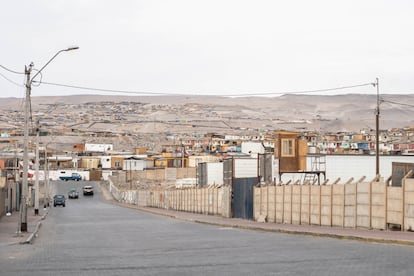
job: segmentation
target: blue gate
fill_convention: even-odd
[[[258,184],[258,180],[257,176],[252,178],[234,178],[232,188],[232,213],[234,218],[239,218],[253,220],[253,187]]]

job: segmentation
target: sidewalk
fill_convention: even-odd
[[[17,244],[31,243],[36,235],[41,225],[41,221],[46,218],[47,212],[47,208],[45,211],[43,208],[39,209],[39,215],[34,215],[34,209],[30,206],[27,211],[27,232],[18,233],[18,225],[20,218],[20,212],[15,211],[9,216],[4,215],[0,217],[0,246],[7,246]]]

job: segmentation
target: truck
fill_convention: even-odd
[[[64,181],[75,180],[73,181],[78,181],[82,180],[82,176],[78,173],[72,173],[71,175],[67,176],[60,176],[59,179]]]

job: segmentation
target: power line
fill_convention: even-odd
[[[404,103],[400,103],[388,100],[382,100],[382,102],[389,103],[397,105],[405,106],[414,107],[414,105]]]
[[[159,95],[168,95],[168,93],[154,92],[135,91],[121,90],[110,89],[96,88],[86,87],[74,85],[61,84],[48,82],[41,82],[41,84],[44,84],[54,86],[70,88],[84,90],[96,91],[105,92],[121,93],[132,94],[140,94]],[[187,95],[185,94],[172,94],[175,95]],[[34,83],[38,83],[38,81],[33,81]]]
[[[20,72],[12,70],[0,64],[0,67],[10,72],[17,74],[26,74],[24,72]]]
[[[277,92],[253,93],[241,94],[206,94],[197,93],[197,95],[204,96],[215,96],[234,97],[257,96],[273,95],[296,94],[305,94],[325,92],[333,91],[342,90],[360,87],[376,85],[373,83],[365,83],[361,84],[348,86],[336,87],[323,89],[311,90],[293,91]],[[113,89],[109,89],[88,87],[73,85],[62,84],[47,82],[41,82],[35,81],[33,82],[54,86],[64,87],[68,88],[84,90],[105,92],[120,93],[130,94],[149,95],[160,95],[183,96],[187,96],[190,94],[178,93],[161,92],[141,91],[121,90]]]
[[[0,72],[0,76],[1,76],[8,81],[13,84],[20,87],[24,87],[24,85],[18,83],[13,81],[14,80],[12,80],[8,78],[2,74]]]

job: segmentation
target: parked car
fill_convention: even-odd
[[[60,176],[59,179],[62,180],[66,181],[73,180],[78,181],[82,180],[82,176],[78,173],[72,173],[71,175],[67,176]]]
[[[69,191],[68,194],[68,198],[71,199],[78,199],[79,197],[79,192],[75,189],[73,189]]]
[[[83,195],[93,195],[94,193],[94,191],[93,186],[87,185],[83,187]]]
[[[57,194],[59,195],[55,195],[53,199],[54,199],[54,207],[58,206],[56,205],[60,205],[64,207],[65,207],[65,195]]]

